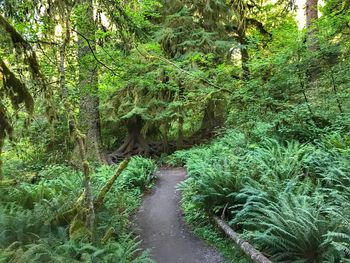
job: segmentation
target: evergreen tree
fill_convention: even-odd
[[[93,11],[94,9],[92,0],[84,0],[79,3],[77,7],[77,20],[78,48],[79,76],[79,81],[78,85],[80,93],[80,109],[79,122],[82,127],[82,132],[86,134],[86,149],[87,159],[93,161],[101,163],[105,159],[102,153],[101,136],[101,130],[99,107],[98,74],[98,66],[94,56],[96,52],[96,43],[95,36],[97,27],[94,18]]]

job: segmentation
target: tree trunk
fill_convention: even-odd
[[[308,32],[307,40],[308,48],[312,51],[316,51],[320,48],[319,47],[316,36],[317,31],[313,26],[315,21],[317,21],[318,17],[318,0],[307,0],[306,3],[305,13],[306,15],[306,25]]]
[[[86,156],[89,161],[98,162],[104,162],[104,158],[102,154],[101,145],[100,117],[99,110],[98,83],[98,77],[97,62],[94,58],[92,52],[96,52],[95,35],[96,26],[93,15],[93,0],[81,0],[81,4],[79,6],[80,13],[78,15],[77,29],[79,33],[78,40],[78,52],[79,74],[79,88],[81,96],[80,103],[80,111],[79,122],[83,133],[86,134]]]
[[[149,144],[141,133],[144,123],[140,115],[135,115],[128,119],[126,123],[127,129],[127,135],[125,139],[123,144],[113,153],[109,154],[108,159],[108,163],[118,163],[120,160],[133,155],[141,155],[148,156],[150,151]]]
[[[200,130],[201,134],[205,136],[210,137],[212,136],[215,129],[223,125],[224,121],[224,117],[223,114],[224,108],[222,107],[222,103],[213,100],[209,100],[204,111],[204,114]]]
[[[118,168],[114,175],[110,179],[107,183],[107,184],[103,186],[94,202],[95,208],[95,209],[99,209],[103,204],[105,198],[107,194],[111,189],[113,185],[119,176],[120,176],[127,166],[130,160],[131,159],[125,159],[124,161],[120,163]]]
[[[320,49],[317,37],[317,30],[314,26],[314,23],[317,21],[318,17],[318,0],[306,0],[306,5],[305,10],[306,18],[307,36],[306,41],[307,49],[311,52],[316,52]],[[318,59],[316,54],[314,54],[312,59],[311,59],[308,71],[308,85],[316,84],[315,83],[316,79],[317,80],[320,73],[319,59]]]
[[[181,112],[180,113],[180,109],[179,109],[178,126],[178,132],[177,145],[177,149],[182,149],[184,145],[184,135],[183,131],[184,119]]]
[[[245,22],[246,24],[245,20],[239,28],[237,33],[238,35],[237,39],[240,45],[241,61],[242,65],[243,79],[245,80],[249,79],[250,73],[250,72],[248,64],[249,60],[249,55],[247,47],[246,35],[245,28]]]
[[[84,135],[78,130],[75,118],[71,113],[70,116],[69,124],[72,130],[72,132],[77,142],[78,147],[83,169],[84,178],[83,182],[84,188],[85,210],[85,224],[89,232],[90,241],[94,242],[94,228],[95,216],[94,201],[92,188],[91,181],[91,172],[89,163],[87,159],[86,152],[85,144]],[[78,214],[75,216],[78,217]]]
[[[306,25],[308,29],[312,24],[314,21],[318,19],[318,0],[307,0],[306,3],[306,10],[305,8],[306,16]]]

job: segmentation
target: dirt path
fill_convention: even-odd
[[[135,219],[142,242],[142,248],[151,250],[151,257],[158,263],[224,263],[223,259],[214,249],[207,246],[200,240],[191,233],[185,224],[182,217],[182,213],[179,206],[180,196],[179,192],[175,190],[177,184],[185,179],[186,173],[184,169],[176,168],[160,169],[157,173],[158,181],[156,186],[152,193],[146,196],[144,201]]]

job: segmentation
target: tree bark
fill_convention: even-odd
[[[64,100],[68,99],[68,92],[66,86],[66,70],[65,66],[66,60],[66,50],[68,43],[69,45],[70,37],[70,24],[69,22],[70,10],[65,10],[64,15],[62,18],[62,23],[64,24],[62,36],[63,41],[62,42],[59,53],[60,55],[59,65],[60,81],[60,90],[61,98]]]
[[[237,36],[236,38],[239,44],[240,51],[241,55],[242,71],[242,79],[244,80],[248,80],[250,75],[249,66],[248,67],[249,55],[247,45],[246,33],[247,25],[247,18],[248,8],[245,2],[246,1],[241,1],[234,0],[230,1],[230,3],[233,7],[234,10],[237,15],[238,19],[238,25],[236,30]]]
[[[79,74],[79,84],[78,84],[81,96],[80,103],[80,111],[79,122],[83,133],[86,134],[86,154],[87,160],[101,163],[105,161],[102,153],[100,123],[98,84],[98,71],[97,62],[94,58],[92,52],[96,51],[95,35],[96,27],[93,15],[93,0],[81,0],[79,7],[80,14],[78,15],[79,19],[77,23],[77,28],[79,33],[78,40],[78,52]]]
[[[307,49],[311,52],[316,52],[320,49],[317,37],[317,30],[314,25],[318,18],[318,0],[306,0],[305,12],[306,16],[307,37],[306,40]],[[318,78],[320,72],[319,59],[317,59],[317,55],[312,57],[316,57],[316,58],[311,59],[309,66],[308,75],[308,85],[315,83],[315,82]]]
[[[244,80],[248,80],[250,75],[250,72],[248,64],[249,60],[249,55],[247,47],[246,34],[245,30],[244,28],[240,28],[239,30],[238,28],[238,38],[237,38],[240,45],[241,61],[242,65],[243,77]]]
[[[178,126],[178,132],[177,145],[177,149],[182,149],[184,145],[184,134],[183,129],[184,121],[184,117],[183,117],[180,109],[179,109]]]
[[[307,0],[306,3],[306,10],[305,8],[306,16],[306,24],[307,28],[311,28],[310,27],[313,23],[315,21],[318,19],[318,0]]]
[[[316,35],[317,31],[314,27],[314,22],[317,21],[318,17],[318,0],[307,0],[306,3],[305,11],[306,17],[306,26],[308,31],[307,40],[308,48],[312,51],[317,51],[319,48]]]
[[[77,142],[80,156],[82,162],[84,178],[83,184],[84,186],[84,195],[86,211],[86,221],[85,223],[87,228],[89,229],[90,241],[94,242],[94,228],[95,216],[94,201],[91,182],[91,172],[89,163],[87,159],[86,153],[85,142],[85,136],[78,130],[75,118],[71,115],[70,121],[70,125],[73,134]]]
[[[127,131],[127,135],[122,145],[114,152],[108,155],[108,163],[118,163],[122,159],[129,157],[133,155],[141,155],[148,156],[150,151],[149,143],[147,141],[141,133],[144,123],[141,116],[135,115],[126,121]]]
[[[220,103],[219,101],[209,100],[204,110],[204,115],[202,121],[201,127],[199,131],[200,135],[204,136],[205,137],[210,137],[212,136],[215,129],[223,125],[224,121],[224,118],[223,113],[224,109]]]

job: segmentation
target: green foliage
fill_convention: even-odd
[[[277,140],[268,140],[264,142],[261,142],[258,147],[253,147],[247,155],[246,169],[249,169],[250,177],[255,178],[260,181],[267,180],[283,181],[289,179],[296,178],[303,175],[304,163],[308,158],[313,149],[311,146],[302,145],[294,141],[287,142],[286,146],[282,146]]]
[[[218,244],[235,263],[242,259],[238,254],[222,247],[227,244],[209,224],[208,213],[225,217],[237,231],[277,262],[348,262],[350,257],[350,207],[350,151],[349,118],[350,95],[349,59],[350,49],[350,6],[348,0],[328,0],[320,9],[322,15],[308,28],[300,31],[293,12],[294,1],[232,1],[216,0],[156,1],[121,1],[103,0],[93,1],[95,24],[84,23],[86,11],[69,0],[62,1],[3,0],[0,4],[1,15],[0,62],[0,166],[3,170],[4,181],[0,179],[0,262],[100,262],[147,261],[143,256],[137,257],[136,239],[128,235],[129,217],[138,206],[143,192],[149,190],[153,183],[154,161],[135,156],[107,196],[101,210],[96,213],[96,236],[100,239],[110,232],[107,243],[87,244],[80,240],[69,240],[67,223],[53,224],[55,218],[73,206],[82,189],[82,175],[66,166],[74,145],[71,141],[66,112],[66,102],[72,103],[73,112],[82,115],[86,112],[79,108],[81,94],[90,94],[92,82],[77,88],[81,76],[98,80],[95,86],[101,105],[94,105],[96,114],[100,110],[104,147],[111,150],[121,144],[127,131],[125,124],[136,115],[142,119],[142,135],[145,139],[171,145],[184,134],[184,144],[194,144],[206,128],[220,136],[210,144],[196,147],[187,151],[178,151],[167,160],[170,165],[186,165],[189,177],[180,187],[183,192],[183,207],[187,218],[200,236]],[[93,192],[95,196],[115,172],[116,166],[98,166],[92,177]],[[76,30],[88,33],[83,42],[76,43]],[[14,129],[20,138],[10,143],[3,139],[9,138]],[[83,49],[89,51],[83,60],[79,58]],[[65,56],[65,69],[62,73],[61,56]],[[28,109],[25,114],[20,106]],[[245,60],[242,51],[247,51]]]
[[[138,248],[139,242],[130,232],[129,216],[137,209],[140,204],[143,191],[151,187],[154,179],[152,175],[155,169],[154,161],[140,157],[136,157],[131,160],[127,169],[125,170],[107,195],[102,208],[96,212],[96,236],[100,240],[112,229],[109,239],[92,244],[70,239],[68,232],[68,225],[63,222],[58,226],[55,222],[57,216],[74,207],[76,200],[80,195],[82,190],[82,175],[68,167],[56,165],[48,166],[37,174],[33,182],[22,182],[15,186],[2,187],[0,197],[1,202],[0,209],[0,262],[64,262],[68,261],[73,262],[150,262],[145,253],[140,253]],[[114,174],[117,167],[111,166],[102,166],[97,168],[92,177],[93,187],[95,196]]]
[[[217,139],[209,145],[175,153],[168,161],[174,164],[182,161],[187,167],[189,178],[179,186],[183,192],[183,208],[185,206],[186,218],[201,230],[200,222],[207,213],[225,217],[236,230],[275,262],[338,262],[349,259],[349,226],[347,218],[349,214],[349,154],[347,143],[348,134],[335,131],[322,135],[323,139],[312,143],[304,144],[294,141],[281,142],[275,139],[262,138],[259,142],[255,136],[251,142],[236,130],[226,132],[222,139]],[[264,134],[269,134],[267,129],[263,129]]]
[[[263,198],[246,202],[247,210],[234,222],[239,222],[247,231],[245,236],[252,241],[275,262],[337,262],[342,255],[335,250],[326,234],[336,230],[339,223],[339,218],[331,218],[329,212],[335,211],[339,208],[326,203],[320,198],[316,196],[311,197],[306,195],[297,195],[286,193],[282,193],[277,197],[277,201]]]
[[[155,179],[154,174],[156,166],[153,160],[147,159],[140,157],[136,156],[130,162],[118,181],[118,186],[121,189],[129,189],[138,188],[142,191],[149,190],[153,183]]]

